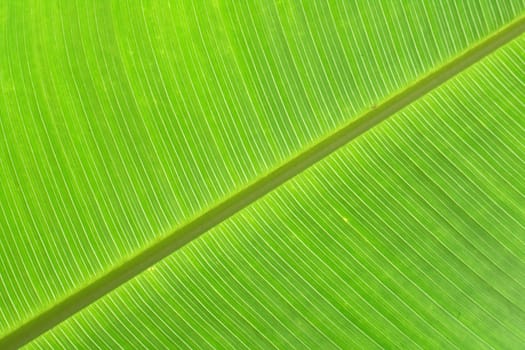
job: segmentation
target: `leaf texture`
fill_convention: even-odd
[[[33,343],[34,348],[144,347],[149,348],[376,348],[388,347],[423,348],[519,348],[525,341],[525,185],[520,179],[525,171],[524,118],[525,82],[523,56],[525,41],[522,37],[321,162],[199,239],[99,301]]]
[[[26,1],[0,4],[0,22],[5,34],[0,43],[0,119],[0,230],[0,339],[105,274],[322,140],[499,30],[523,14],[524,2],[352,2],[210,2],[98,2]],[[523,39],[519,39],[431,94],[229,220],[30,344],[38,348],[189,347],[366,347],[395,345],[413,347],[514,347],[523,342],[524,229],[524,189],[518,180],[523,173]]]

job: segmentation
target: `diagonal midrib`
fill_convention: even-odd
[[[454,76],[520,35],[525,31],[525,15],[516,20],[465,51],[437,69],[432,71],[417,81],[383,101],[374,108],[363,114],[356,120],[339,129],[285,163],[209,210],[133,256],[125,262],[73,293],[4,336],[0,341],[0,348],[4,349],[20,347],[118,287],[186,244],[217,225],[325,157],[418,99]]]

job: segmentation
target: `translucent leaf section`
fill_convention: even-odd
[[[524,117],[525,81],[523,55],[525,40],[522,36],[326,159],[229,220],[33,342],[28,348],[167,348],[473,348],[519,348],[525,341],[525,183],[521,180],[525,171]]]
[[[523,11],[523,2],[482,1],[459,4],[455,1],[400,2],[336,1],[321,4],[291,1],[213,1],[204,6],[192,1],[94,1],[25,0],[1,2],[0,7],[0,173],[0,334],[7,333],[155,241],[237,191],[376,104],[512,21]]]

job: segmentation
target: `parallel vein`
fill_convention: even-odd
[[[135,255],[126,262],[93,282],[81,288],[76,292],[12,332],[0,340],[0,347],[8,348],[21,346],[124,283],[184,245],[236,213],[339,148],[389,117],[497,49],[523,33],[525,29],[525,18],[521,18],[491,36],[416,82],[372,108],[355,121],[340,129],[253,183],[182,227]]]

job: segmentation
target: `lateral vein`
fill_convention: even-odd
[[[386,99],[375,107],[361,115],[358,119],[341,128],[290,160],[209,210],[133,256],[125,262],[88,284],[20,326],[0,339],[0,348],[4,349],[17,348],[24,345],[123,284],[183,246],[219,224],[324,158],[357,137],[380,123],[469,67],[522,34],[525,30],[525,15],[521,17],[412,84]]]

